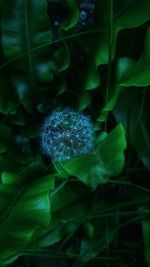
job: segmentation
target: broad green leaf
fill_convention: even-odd
[[[117,229],[117,217],[116,219],[114,215],[113,218],[108,219],[107,216],[104,218],[93,218],[95,219],[91,220],[91,224],[90,227],[92,227],[92,236],[90,236],[84,235],[80,246],[80,256],[79,260],[82,262],[87,262],[92,259],[93,259],[101,252],[107,248],[114,239],[116,235]],[[87,231],[85,228],[86,225],[84,225],[85,232],[87,235]],[[109,230],[109,236],[108,233],[108,228]]]
[[[136,0],[125,8],[123,8],[121,12],[115,16],[114,20],[113,29],[113,41],[112,54],[114,58],[114,56],[117,38],[118,32],[124,29],[131,29],[141,25],[147,21],[149,20],[149,16],[150,4],[149,0],[145,0],[141,2],[140,0]],[[107,64],[108,62],[108,37],[106,32],[103,37],[103,39],[101,36],[101,39],[99,47],[95,58],[96,60],[96,67],[100,64]]]
[[[119,175],[124,165],[124,153],[123,153],[126,147],[126,141],[125,132],[123,126],[120,124],[118,124],[99,145],[98,147],[101,160],[106,169],[108,169],[110,173],[110,175]]]
[[[132,72],[135,67],[136,63],[135,60],[133,60],[129,58],[120,58],[117,63],[116,70],[116,75],[114,87],[112,96],[110,96],[108,101],[107,103],[101,111],[101,113],[98,119],[97,120],[98,122],[102,122],[107,120],[108,113],[113,110],[117,101],[117,99],[119,95],[123,90],[124,88],[122,84],[122,81],[126,80]]]
[[[88,203],[89,199],[90,191],[88,188],[81,184],[80,185],[75,182],[76,183],[68,184],[62,182],[62,186],[58,186],[58,190],[56,186],[55,190],[51,193],[51,199],[50,197],[51,203],[51,223],[48,231],[46,235],[45,234],[41,235],[39,243],[40,246],[48,246],[52,244],[54,244],[62,239],[66,235],[68,235],[75,231],[79,226],[77,225],[80,225],[80,221],[84,220],[84,216],[89,212]]]
[[[135,66],[131,71],[128,76],[126,80],[125,78],[123,82],[121,82],[121,86],[129,87],[130,86],[145,86],[150,85],[150,74],[149,76],[150,70],[150,62],[149,64],[150,56],[150,26],[147,31],[147,34],[145,40],[145,45],[143,53],[140,58],[136,65]]]
[[[129,88],[124,91],[119,97],[116,105],[113,112],[118,122],[122,123],[124,126],[127,132],[127,136],[129,141],[136,151],[137,152],[140,159],[149,170],[150,168],[150,145],[149,136],[150,132],[149,119],[149,101],[150,97],[149,90],[145,88],[144,90],[134,89]]]
[[[145,0],[141,2],[141,0],[136,0],[131,3],[124,8],[117,14],[114,15],[113,27],[112,38],[112,60],[115,56],[115,52],[117,39],[119,32],[125,29],[132,29],[139,26],[143,24],[147,21],[149,20],[149,16],[150,4],[149,0]],[[108,35],[108,31],[105,31],[105,32],[101,34],[97,37],[97,41],[94,49],[93,50],[93,56],[95,63],[95,67],[92,68],[92,73],[91,77],[96,77],[97,82],[95,84],[96,88],[100,82],[100,77],[98,83],[98,76],[97,69],[99,65],[107,64],[108,62],[108,54],[109,48]],[[94,89],[93,85],[92,80],[86,84],[89,86],[84,89]]]
[[[91,154],[74,157],[62,163],[62,166],[70,175],[75,176],[80,180],[86,184],[93,187],[94,189],[98,186],[96,185],[107,182],[110,177],[117,175],[120,173],[124,165],[124,156],[123,152],[126,147],[126,142],[125,133],[123,127],[119,124],[99,143],[95,150]]]
[[[49,24],[48,17],[46,13],[47,5],[47,0],[38,1],[34,0],[30,1],[25,1],[15,0],[11,1],[11,2],[7,0],[3,6],[1,15],[2,19],[1,34],[2,43],[2,47],[4,54],[4,59],[5,61],[4,66],[8,64],[7,69],[11,74],[11,81],[15,89],[15,93],[20,98],[21,94],[21,100],[28,112],[33,112],[33,100],[25,101],[33,90],[36,91],[37,86],[37,82],[44,82],[43,76],[48,77],[49,76],[48,82],[50,82],[52,75],[48,73],[50,73],[50,60],[47,60],[47,56],[49,55],[49,46],[42,47],[45,43],[50,42],[52,38],[52,35],[49,28]],[[38,68],[39,64],[43,64],[45,68]],[[39,78],[42,77],[42,80]],[[34,49],[38,47],[38,49]]]
[[[98,71],[93,61],[93,60],[88,61],[90,62],[87,72],[86,78],[85,81],[85,85],[84,85],[86,89],[87,90],[91,90],[97,88],[100,83],[100,76]]]
[[[66,0],[68,9],[69,9],[70,18],[62,23],[61,28],[62,29],[66,31],[67,31],[74,26],[75,26],[79,18],[79,10],[77,4],[78,3],[74,0]]]
[[[90,174],[91,170],[95,164],[95,157],[91,154],[89,155],[77,156],[70,159],[66,161],[61,164],[64,170],[68,172],[70,175],[78,177],[78,179],[84,182],[86,183],[84,184],[90,185],[91,183],[91,179]]]
[[[89,93],[85,91],[83,92],[81,92],[79,101],[79,105],[78,110],[81,111],[85,109],[86,107],[90,105],[91,101],[91,97]]]
[[[121,84],[125,81],[126,81],[133,71],[135,69],[136,65],[136,61],[130,58],[125,57],[123,58],[119,58],[117,63],[116,70],[116,75],[115,82],[116,86],[121,86]]]
[[[8,183],[8,185],[22,183],[24,181],[24,177],[15,173],[5,172],[4,171],[1,175],[1,177],[2,183],[7,185]]]
[[[2,177],[2,182],[6,183],[1,185],[2,187],[5,186],[1,192],[0,199],[5,200],[5,210],[1,213],[0,228],[1,235],[0,236],[0,263],[5,265],[9,259],[9,261],[14,260],[14,256],[18,256],[22,253],[24,248],[28,245],[37,237],[40,232],[48,228],[50,221],[50,206],[49,191],[54,189],[54,184],[53,177],[48,176],[42,177],[38,180],[32,183],[33,184],[16,185],[16,180],[13,176],[11,181],[11,173],[9,176],[4,173]],[[12,187],[13,191],[10,191]],[[15,184],[13,185],[13,181]]]

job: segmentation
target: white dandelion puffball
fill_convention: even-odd
[[[81,155],[88,153],[93,149],[94,145],[94,134],[93,125],[90,117],[74,111],[68,108],[67,108],[62,111],[53,111],[52,114],[47,117],[44,122],[41,129],[41,139],[42,149],[44,153],[51,157],[52,160],[60,162],[69,159],[74,156]]]

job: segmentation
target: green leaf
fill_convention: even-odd
[[[38,180],[32,183],[33,184],[16,185],[16,175],[12,174],[3,173],[1,181],[5,183],[0,185],[2,187],[0,199],[4,201],[5,210],[1,208],[3,212],[1,212],[0,229],[1,234],[0,237],[0,264],[6,264],[9,259],[9,262],[14,260],[14,256],[18,256],[22,253],[24,248],[32,242],[38,235],[41,231],[46,229],[49,225],[50,221],[50,206],[49,191],[54,189],[54,182],[53,177],[48,176],[42,177]]]
[[[75,176],[80,180],[86,184],[89,185],[91,184],[91,181],[90,174],[92,166],[94,166],[95,162],[95,159],[93,155],[91,154],[89,155],[77,156],[70,159],[66,161],[61,164],[64,170],[69,174],[73,176]]]
[[[66,43],[67,42],[64,42],[64,46],[58,50],[54,53],[54,57],[56,66],[55,69],[56,67],[56,71],[60,72],[65,70],[69,67],[70,61],[70,55],[68,47]]]
[[[128,5],[127,7],[122,9],[120,13],[115,16],[114,20],[113,29],[113,36],[112,45],[113,43],[112,50],[112,57],[114,57],[117,38],[119,31],[120,31],[124,29],[130,29],[134,28],[143,24],[147,21],[149,20],[149,16],[150,4],[149,0],[145,0],[141,2],[140,0],[136,0]],[[101,38],[95,59],[96,59],[96,67],[100,64],[107,64],[108,62],[108,36],[106,32],[102,38],[101,36]]]
[[[81,111],[83,110],[90,105],[91,101],[91,97],[89,93],[85,91],[81,92],[79,101],[79,105],[78,110]]]
[[[91,154],[74,157],[66,161],[61,164],[64,170],[68,172],[70,175],[75,176],[80,180],[86,184],[93,187],[95,189],[98,184],[107,182],[110,177],[117,175],[120,173],[124,165],[124,156],[123,152],[126,147],[126,141],[124,129],[119,123],[108,135],[103,138],[96,148]]]
[[[36,91],[37,86],[37,82],[45,82],[43,76],[47,77],[46,82],[51,80],[52,74],[48,75],[50,72],[50,66],[47,57],[49,54],[49,46],[41,47],[46,43],[52,41],[52,35],[49,29],[49,22],[48,17],[46,13],[47,7],[47,0],[38,1],[34,0],[30,1],[25,1],[15,0],[11,1],[7,0],[3,6],[1,14],[2,19],[1,30],[2,50],[3,48],[5,64],[0,68],[3,68],[7,65],[8,72],[11,72],[11,81],[15,89],[15,93],[20,98],[21,94],[21,100],[28,112],[33,112],[33,100],[27,99],[32,91]],[[38,68],[39,64],[43,64],[45,68]],[[49,75],[49,79],[47,79]]]
[[[104,251],[104,249],[108,247],[111,242],[112,242],[116,235],[117,229],[117,218],[114,217],[107,219],[107,217],[103,218],[95,218],[92,220],[91,221],[90,227],[92,227],[92,236],[87,236],[87,229],[85,229],[85,225],[87,228],[87,224],[88,223],[84,224],[84,228],[86,235],[83,236],[80,247],[80,256],[79,260],[84,262],[88,262],[90,260],[95,258],[100,252]],[[108,232],[109,230],[109,234],[108,236]]]
[[[150,144],[149,137],[150,133],[149,118],[149,103],[150,95],[149,90],[145,88],[144,90],[135,89],[135,88],[131,90],[130,88],[125,90],[119,97],[116,105],[113,112],[118,122],[122,123],[124,126],[126,130],[129,141],[136,151],[137,152],[140,159],[149,170],[150,168]]]
[[[150,4],[149,0],[145,0],[141,2],[140,0],[136,0],[136,1],[130,3],[117,14],[114,14],[113,26],[111,51],[112,53],[112,60],[115,56],[115,52],[117,39],[119,32],[125,29],[132,29],[139,26],[143,24],[147,21],[149,20],[149,16]],[[99,65],[107,64],[108,62],[108,51],[109,47],[108,36],[108,31],[106,30],[104,31],[97,36],[96,37],[96,41],[94,45],[93,52],[91,52],[92,56],[92,65],[94,65],[91,69],[91,74],[86,75],[87,79],[87,87],[84,89],[88,89],[87,90],[96,88],[99,85],[100,81],[100,76],[98,79],[98,70],[97,70]],[[99,8],[102,8],[100,2],[99,4]],[[91,55],[90,57],[90,63],[91,61]],[[91,76],[91,80],[89,80],[90,78]],[[89,68],[88,73],[90,70]]]
[[[116,75],[114,87],[112,89],[113,93],[109,98],[108,102],[107,103],[101,111],[101,113],[97,120],[99,122],[103,122],[107,120],[108,113],[113,110],[117,101],[117,99],[119,95],[123,90],[124,89],[122,83],[124,80],[128,79],[128,77],[135,67],[136,63],[136,61],[129,58],[119,58],[119,59],[116,66]]]
[[[147,31],[147,34],[145,40],[145,45],[143,53],[137,63],[131,71],[126,79],[123,79],[125,80],[121,82],[121,86],[129,87],[130,86],[145,86],[150,85],[150,74],[149,76],[150,70],[150,33],[150,26]]]
[[[116,79],[115,84],[119,86],[121,86],[121,84],[125,81],[126,81],[133,71],[136,65],[136,61],[130,58],[125,57],[123,58],[119,58],[117,63],[116,70]]]
[[[16,94],[12,85],[10,82],[10,76],[7,72],[7,75],[4,71],[0,71],[0,80],[1,84],[0,95],[0,112],[4,114],[15,114],[17,106],[16,108],[17,99]],[[10,93],[11,90],[11,95]]]
[[[106,169],[109,170],[111,176],[114,175],[119,175],[124,165],[124,156],[123,151],[125,150],[126,146],[126,141],[125,132],[123,126],[120,124],[118,124],[108,135],[100,144],[98,148],[99,150],[99,154],[102,162]]]
[[[51,223],[48,231],[47,234],[45,234],[41,235],[39,243],[40,246],[48,246],[52,244],[54,244],[59,241],[67,235],[69,235],[74,232],[78,228],[80,224],[80,220],[84,220],[84,216],[87,214],[89,209],[88,206],[90,190],[86,188],[82,184],[78,185],[75,181],[75,183],[67,184],[63,182],[57,186],[51,195]]]
[[[77,3],[75,0],[67,0],[66,3],[67,1],[67,6],[69,10],[69,15],[70,13],[69,19],[65,21],[61,24],[61,29],[65,30],[63,31],[68,31],[70,29],[75,26],[79,18],[79,11]]]
[[[96,88],[97,88],[100,83],[100,76],[98,71],[93,61],[93,60],[88,61],[90,62],[89,66],[90,65],[87,70],[87,73],[85,81],[85,85],[84,85],[87,91],[88,90],[92,90]]]
[[[8,185],[21,183],[24,181],[24,177],[22,177],[22,176],[15,173],[5,172],[4,171],[1,175],[1,177],[2,183],[7,185],[8,183]]]

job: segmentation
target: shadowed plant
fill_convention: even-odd
[[[0,86],[0,229],[0,266],[19,267],[95,267],[99,266],[108,267],[150,267],[150,210],[149,206],[150,196],[150,125],[149,121],[150,85],[150,0],[32,0],[28,1],[14,0],[0,0]]]

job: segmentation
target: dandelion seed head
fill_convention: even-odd
[[[85,115],[78,112],[73,111],[67,108],[62,111],[53,111],[53,113],[46,118],[41,128],[41,139],[42,149],[48,156],[52,158],[52,160],[60,162],[69,159],[74,156],[81,155],[88,153],[93,149],[94,145],[94,128],[90,117]]]

